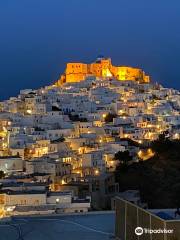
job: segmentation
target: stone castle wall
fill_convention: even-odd
[[[131,67],[123,66],[113,66],[110,58],[101,58],[103,59],[99,59],[95,62],[90,64],[78,63],[69,63],[67,64],[65,72],[55,84],[60,85],[66,82],[72,83],[75,82],[79,82],[85,80],[87,76],[93,76],[107,78],[115,78],[120,81],[129,80],[141,82],[148,82],[150,81],[149,76],[145,75],[144,71],[141,69]]]

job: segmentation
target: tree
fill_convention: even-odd
[[[3,179],[5,177],[5,173],[1,170],[0,171],[0,179]]]
[[[132,155],[131,157],[129,151],[120,151],[115,154],[115,159],[120,161],[122,163],[127,165],[128,162],[132,160]]]
[[[76,122],[78,121],[83,122],[87,122],[87,118],[80,118],[79,115],[75,114],[77,115],[72,115],[70,112],[68,115],[70,120]]]
[[[61,111],[61,109],[56,106],[52,106],[52,111]]]
[[[159,137],[156,141],[152,142],[151,147],[154,152],[156,152],[157,155],[160,154],[164,153],[168,151],[172,148],[174,143],[169,139],[168,134],[169,133],[165,132],[164,133],[159,135]]]
[[[64,136],[61,136],[60,138],[53,140],[52,139],[52,143],[62,142],[66,141],[65,140]]]
[[[104,119],[106,123],[113,122],[113,118],[116,118],[117,116],[117,115],[112,113],[108,113],[105,118],[106,119]]]
[[[120,191],[124,191],[130,189],[139,189],[140,191],[142,201],[147,203],[149,208],[180,208],[180,144],[180,140],[171,140],[168,136],[170,135],[166,133],[160,135],[158,139],[152,143],[151,147],[155,155],[151,158],[146,161],[136,162],[130,165],[128,164],[120,164],[117,166],[115,174],[116,180],[119,184]],[[128,153],[119,153],[119,151],[116,155],[116,159],[120,159],[121,163],[123,159],[128,159],[128,154],[127,157],[123,156]]]
[[[173,187],[173,200],[174,204],[178,209],[180,206],[180,184],[178,183],[177,185],[176,183]]]

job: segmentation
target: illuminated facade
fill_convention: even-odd
[[[100,57],[95,62],[90,64],[78,63],[69,63],[67,64],[65,72],[56,83],[56,85],[60,85],[66,82],[72,83],[75,82],[79,82],[85,80],[87,76],[92,76],[104,78],[114,78],[121,81],[128,80],[135,81],[143,83],[149,82],[150,80],[149,76],[145,75],[144,71],[142,69],[124,66],[113,66],[110,58],[106,58]]]
[[[0,155],[7,155],[9,144],[9,135],[8,128],[11,124],[11,122],[7,119],[0,119]]]

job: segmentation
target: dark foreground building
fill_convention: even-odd
[[[170,209],[164,210],[146,210],[138,206],[120,198],[116,198],[116,213],[115,234],[117,240],[180,240],[180,219],[175,219],[175,210]]]

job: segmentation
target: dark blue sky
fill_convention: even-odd
[[[114,64],[142,67],[145,71],[151,75],[153,80],[162,83],[166,86],[180,88],[180,13],[180,0],[175,0],[171,1],[167,0],[153,0],[149,1],[143,0],[0,0],[0,7],[0,99],[4,99],[10,96],[16,95],[20,89],[27,88],[35,88],[52,83],[65,68],[65,63],[69,61],[78,61],[91,62],[100,54],[112,57]]]

